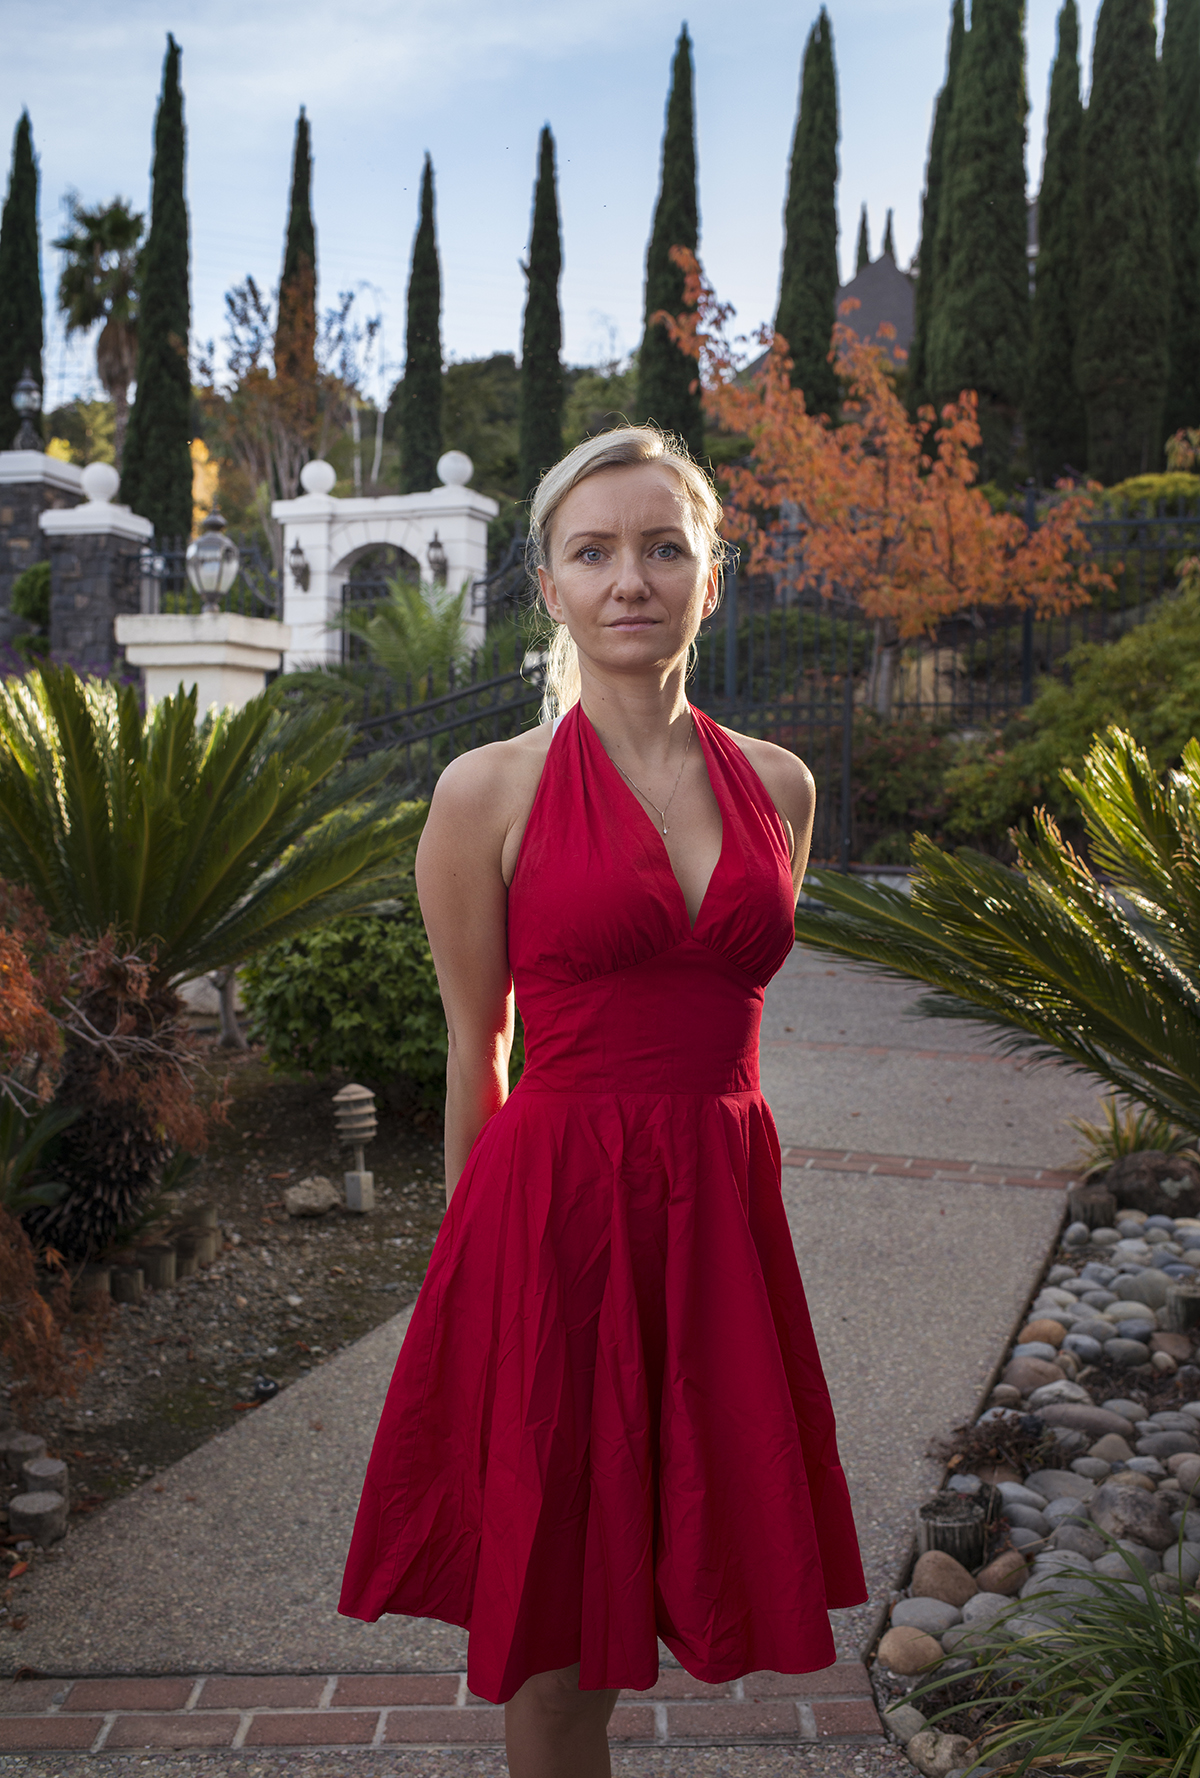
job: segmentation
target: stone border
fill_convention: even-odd
[[[464,1672],[389,1675],[187,1675],[147,1678],[40,1678],[0,1683],[0,1751],[100,1751],[207,1748],[377,1748],[395,1746],[442,1748],[503,1743],[503,1710],[471,1695]],[[650,1692],[622,1694],[609,1732],[614,1743],[682,1749],[701,1746],[879,1745],[882,1733],[866,1668],[860,1661],[844,1660],[821,1672],[802,1676],[756,1674],[725,1685],[705,1685],[677,1669],[665,1669]]]

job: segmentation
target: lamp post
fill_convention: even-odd
[[[310,567],[298,538],[293,544],[288,556],[288,561],[294,582],[303,591],[308,591],[310,583]]]
[[[204,521],[200,536],[189,544],[185,556],[185,572],[192,587],[201,597],[203,614],[216,614],[220,609],[219,602],[230,589],[238,573],[240,562],[239,551],[231,539],[224,535],[226,521],[215,508]]]
[[[42,393],[27,366],[12,392],[12,404],[22,420],[13,444],[15,450],[43,451],[43,440],[32,422],[32,418],[40,413],[42,404]]]
[[[365,1144],[374,1138],[376,1131],[376,1119],[373,1092],[352,1082],[342,1088],[333,1098],[337,1133],[342,1144],[353,1147],[355,1170],[344,1174],[347,1209],[364,1213],[374,1208],[373,1174],[365,1169],[363,1150]]]

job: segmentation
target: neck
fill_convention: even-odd
[[[679,664],[662,680],[630,682],[626,679],[609,679],[596,673],[581,662],[581,707],[611,757],[627,767],[630,760],[656,764],[677,753],[691,726],[691,714],[685,692],[685,664]]]

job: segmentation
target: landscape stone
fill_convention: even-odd
[[[1151,1475],[1137,1471],[1128,1466],[1114,1472],[1112,1479],[1151,1493],[1155,1492],[1155,1481]],[[1135,1458],[1130,1460],[1130,1465],[1139,1461]]]
[[[1130,1458],[1126,1468],[1130,1472],[1148,1477],[1156,1481],[1164,1477],[1168,1473],[1160,1460],[1155,1457],[1143,1454]]]
[[[1090,1479],[1068,1470],[1043,1470],[1031,1472],[1025,1479],[1029,1489],[1043,1496],[1045,1500],[1052,1501],[1065,1495],[1081,1501],[1090,1497],[1094,1490],[1094,1485]]]
[[[1179,1482],[1184,1493],[1189,1493],[1200,1484],[1200,1457],[1183,1454],[1178,1454],[1167,1459],[1166,1468]]]
[[[1104,1435],[1091,1445],[1089,1454],[1092,1458],[1101,1459],[1110,1464],[1129,1460],[1134,1453],[1127,1439],[1118,1433],[1112,1432]]]
[[[912,1736],[926,1727],[926,1718],[917,1708],[905,1703],[898,1703],[888,1707],[883,1716],[883,1724],[903,1745],[911,1740]]]
[[[1048,1362],[1053,1361],[1056,1357],[1058,1348],[1046,1341],[1032,1341],[1014,1345],[1012,1357],[1014,1361],[1026,1361],[1030,1360]]]
[[[1151,1336],[1150,1343],[1152,1351],[1165,1353],[1179,1362],[1186,1362],[1192,1356],[1192,1341],[1186,1333],[1158,1330]]]
[[[911,1737],[906,1746],[907,1755],[924,1778],[950,1778],[956,1767],[966,1766],[970,1761],[972,1744],[964,1735],[944,1734],[937,1730],[926,1728]]]
[[[1017,1388],[1023,1396],[1030,1394],[1036,1389],[1045,1384],[1065,1379],[1064,1370],[1056,1363],[1050,1363],[1042,1358],[1011,1358],[1002,1375],[1001,1382]]]
[[[1047,1536],[1051,1527],[1043,1509],[1034,1509],[1017,1502],[1005,1503],[1004,1515],[1011,1527],[1018,1527],[1036,1532],[1040,1536]],[[1047,1503],[1043,1501],[1043,1508]]]
[[[1151,1354],[1148,1346],[1142,1342],[1115,1336],[1106,1346],[1106,1361],[1122,1368],[1129,1368],[1149,1363]]]
[[[1045,1406],[1055,1403],[1073,1403],[1083,1405],[1091,1405],[1092,1399],[1086,1388],[1072,1381],[1061,1379],[1034,1390],[1029,1397],[1029,1405],[1032,1410],[1040,1413]]]
[[[992,1390],[991,1400],[994,1405],[1002,1407],[1015,1407],[1021,1400],[1020,1392],[1010,1385],[998,1384]]]
[[[999,1485],[999,1491],[1004,1502],[1035,1508],[1039,1512],[1043,1510],[1045,1503],[1045,1497],[1019,1482],[1004,1482]]]
[[[1017,1550],[1006,1550],[979,1571],[975,1578],[982,1593],[1010,1595],[1016,1593],[1028,1577],[1028,1565]]]
[[[1088,1516],[1086,1503],[1076,1497],[1062,1495],[1047,1503],[1046,1516],[1053,1528],[1067,1521],[1088,1523]]]
[[[1126,1398],[1110,1398],[1102,1404],[1104,1410],[1117,1415],[1134,1425],[1145,1417],[1145,1409],[1143,1405]]]
[[[1082,1555],[1090,1561],[1094,1562],[1105,1553],[1109,1546],[1097,1532],[1083,1525],[1071,1522],[1057,1526],[1053,1534],[1053,1547],[1059,1550],[1065,1549]]]
[[[1106,1342],[1117,1331],[1115,1323],[1104,1314],[1094,1314],[1081,1319],[1074,1323],[1071,1330],[1071,1335],[1078,1335],[1094,1339],[1102,1343]]]
[[[1074,1458],[1071,1465],[1073,1471],[1093,1481],[1099,1481],[1111,1472],[1112,1464],[1107,1460],[1091,1455]]]
[[[342,1197],[329,1179],[322,1176],[309,1176],[284,1190],[283,1200],[286,1213],[292,1217],[320,1216],[334,1208],[342,1201]]]
[[[1124,1551],[1110,1551],[1095,1560],[1095,1572],[1108,1578],[1126,1582],[1135,1576]],[[1162,1559],[1155,1555],[1154,1560],[1156,1565],[1154,1573]]]
[[[1011,1605],[1011,1599],[1002,1594],[982,1590],[966,1602],[961,1613],[964,1624],[975,1625],[988,1623]]]
[[[1086,1364],[1098,1364],[1103,1360],[1104,1349],[1100,1341],[1087,1335],[1070,1333],[1063,1344],[1063,1350],[1073,1354]]]
[[[1121,1210],[1140,1209],[1147,1213],[1171,1216],[1195,1216],[1200,1209],[1200,1167],[1185,1156],[1146,1150],[1122,1156],[1110,1167],[1103,1181],[1104,1188],[1115,1196]]]
[[[1141,1437],[1135,1442],[1138,1455],[1154,1457],[1160,1460],[1179,1454],[1200,1455],[1200,1441],[1195,1436],[1179,1431],[1166,1430]]]
[[[920,1554],[914,1569],[910,1589],[912,1596],[937,1599],[960,1608],[979,1590],[976,1582],[967,1569],[946,1552],[934,1550]]]
[[[1009,1541],[1018,1552],[1027,1552],[1031,1553],[1041,1548],[1045,1541],[1045,1535],[1033,1529],[1017,1526],[1012,1526]]]
[[[1182,1581],[1184,1585],[1191,1586],[1200,1576],[1200,1545],[1184,1543],[1182,1549],[1177,1545],[1173,1545],[1162,1553],[1162,1571],[1177,1581]]]
[[[1166,1500],[1160,1496],[1120,1482],[1107,1481],[1101,1484],[1089,1504],[1090,1517],[1101,1530],[1116,1538],[1130,1538],[1158,1551],[1165,1549],[1173,1540],[1175,1534]]]
[[[10,1533],[19,1538],[30,1538],[43,1549],[63,1538],[67,1528],[67,1501],[57,1492],[40,1491],[14,1495],[8,1502],[8,1524]]]
[[[1200,1513],[1180,1508],[1171,1512],[1170,1517],[1173,1533],[1177,1536],[1181,1529],[1186,1542],[1200,1542]],[[1170,1496],[1159,1495],[1159,1499],[1166,1499]]]
[[[937,1599],[928,1597],[899,1600],[892,1608],[891,1621],[894,1627],[914,1628],[939,1639],[951,1626],[961,1621],[964,1614],[959,1608]]]
[[[1128,1317],[1115,1324],[1113,1337],[1138,1341],[1148,1346],[1157,1328],[1156,1321],[1145,1317],[1138,1319]]]
[[[899,1627],[889,1629],[880,1640],[877,1658],[891,1671],[904,1676],[916,1676],[942,1658],[943,1651],[938,1641],[928,1634],[915,1628]]]
[[[1064,1337],[1064,1327],[1059,1321],[1043,1317],[1029,1321],[1018,1335],[1018,1343],[1025,1344],[1032,1342],[1045,1342],[1055,1347],[1061,1344]]]
[[[1082,1432],[1097,1440],[1111,1433],[1128,1437],[1133,1427],[1128,1419],[1106,1409],[1069,1402],[1050,1403],[1039,1411],[1040,1416],[1047,1425],[1064,1427]]]

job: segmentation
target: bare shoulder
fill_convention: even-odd
[[[797,829],[804,828],[811,819],[816,797],[815,784],[809,768],[796,754],[769,741],[725,729],[726,733],[741,750],[763,783],[780,813]]]
[[[442,815],[483,815],[504,820],[512,809],[532,801],[550,743],[550,725],[542,725],[509,740],[481,745],[459,755],[444,768],[435,787],[432,808]]]

